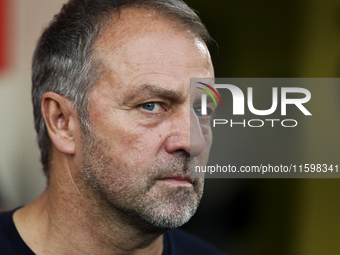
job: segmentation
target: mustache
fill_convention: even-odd
[[[184,151],[179,151],[173,156],[173,160],[167,163],[161,162],[157,162],[152,172],[153,177],[151,178],[155,181],[159,179],[163,179],[171,177],[178,177],[182,179],[187,179],[193,184],[199,182],[200,177],[196,175],[192,174],[196,166],[195,161],[188,152]]]

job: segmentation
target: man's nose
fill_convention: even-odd
[[[189,153],[191,157],[196,157],[200,155],[203,151],[205,147],[205,141],[204,136],[202,132],[201,126],[197,117],[193,110],[190,114],[191,109],[186,109],[174,116],[171,122],[171,127],[170,134],[166,142],[165,147],[168,153],[173,153],[180,150],[184,150]]]

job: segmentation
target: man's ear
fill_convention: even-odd
[[[70,101],[66,98],[56,93],[52,92],[46,92],[43,96],[41,102],[41,108],[43,117],[45,121],[46,127],[51,140],[54,145],[59,152],[66,154],[75,154],[76,150],[75,141],[75,133],[79,128],[79,124],[77,112],[75,108]]]

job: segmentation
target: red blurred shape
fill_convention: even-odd
[[[8,38],[6,29],[7,23],[6,25],[7,17],[8,13],[6,12],[8,11],[7,4],[7,0],[0,0],[0,71],[1,71],[6,67],[8,63],[8,59],[7,50],[8,50],[7,43]]]

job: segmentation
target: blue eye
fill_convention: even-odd
[[[145,103],[141,105],[143,109],[144,109],[151,112],[154,111],[155,111],[159,110],[160,106],[160,104],[159,103],[151,102],[147,102],[149,103]]]
[[[198,108],[194,108],[194,110],[195,114],[199,117],[211,117],[212,113],[213,115],[214,109],[211,109],[209,106],[207,109],[207,113],[206,115],[202,115],[202,111],[201,107],[196,107]]]
[[[201,108],[195,108],[194,110],[197,116],[202,116]]]

